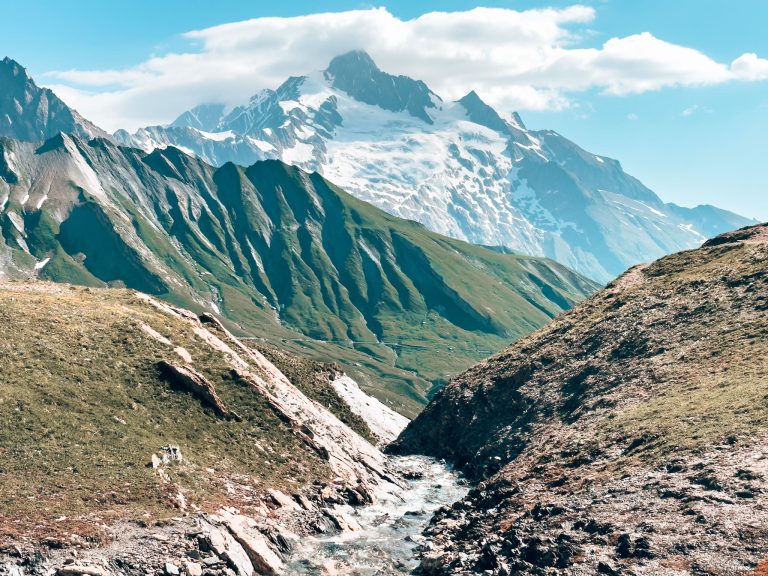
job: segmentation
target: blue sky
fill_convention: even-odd
[[[591,151],[620,159],[624,167],[667,200],[686,205],[710,203],[768,221],[768,169],[766,135],[768,131],[768,80],[701,82],[697,79],[677,86],[670,82],[650,90],[610,88],[617,78],[573,89],[574,79],[553,98],[536,95],[539,100],[518,99],[503,90],[502,81],[487,73],[476,85],[466,73],[451,79],[444,74],[429,78],[431,63],[425,62],[423,77],[440,93],[473,88],[498,107],[522,107],[522,116],[530,127],[555,129]],[[125,100],[100,97],[113,92],[137,93],[141,88],[133,77],[150,58],[198,51],[211,37],[191,39],[182,34],[222,24],[260,17],[293,17],[323,11],[337,12],[371,7],[361,2],[211,2],[166,0],[160,3],[141,0],[125,3],[82,0],[76,3],[42,1],[4,5],[0,55],[8,55],[23,63],[40,82],[62,90],[62,95],[97,122],[113,129],[122,119],[108,115]],[[610,38],[625,38],[648,31],[657,40],[695,50],[724,67],[746,53],[768,58],[767,3],[762,1],[602,0],[579,2],[593,9],[593,16],[586,21],[575,19],[561,26],[574,34],[570,47],[600,49]],[[322,65],[308,52],[287,55],[284,67],[279,60],[248,82],[226,87],[238,97],[289,74],[303,73]],[[404,22],[435,10],[463,12],[477,6],[473,2],[447,1],[439,2],[381,2],[373,5],[385,7],[390,15]],[[171,91],[161,107],[157,95],[130,104],[147,114],[147,122],[167,121],[196,94],[186,86],[181,96]],[[373,48],[372,54],[387,71],[417,74],[418,67],[398,53]],[[549,7],[567,9],[575,2],[496,1],[481,5],[521,11]],[[95,71],[98,81],[75,74],[55,76],[51,71]],[[119,71],[115,83],[106,83],[104,71]],[[455,38],[455,43],[476,43],[477,38]],[[200,99],[210,98],[211,91],[200,88]],[[144,120],[125,114],[127,124]],[[171,83],[174,77],[163,77],[162,82]]]

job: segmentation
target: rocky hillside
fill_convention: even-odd
[[[159,296],[189,308],[223,315],[239,334],[269,340],[283,348],[302,349],[318,358],[337,360],[362,379],[360,383],[408,414],[416,414],[433,384],[537,328],[593,291],[596,285],[553,261],[502,253],[442,237],[415,223],[398,219],[352,197],[318,175],[275,161],[260,162],[246,169],[230,163],[217,169],[172,147],[147,153],[99,139],[87,141],[61,134],[41,144],[0,139],[0,276],[34,277],[93,286],[124,286]]]
[[[668,256],[649,265],[633,268],[595,296],[507,350],[479,364],[448,384],[401,436],[393,450],[431,454],[456,464],[481,484],[462,501],[437,513],[427,533],[433,544],[425,550],[423,573],[449,574],[485,571],[491,574],[745,574],[768,555],[768,455],[765,450],[768,427],[768,225],[742,229],[706,242],[702,248]]]
[[[528,129],[518,114],[498,113],[473,91],[455,102],[444,101],[421,81],[381,71],[367,53],[356,51],[335,57],[325,70],[290,78],[274,90],[262,90],[247,103],[230,110],[219,104],[204,104],[185,113],[168,126],[149,126],[132,135],[120,130],[114,135],[119,141],[148,151],[173,144],[217,166],[230,161],[247,165],[261,159],[279,159],[312,172],[316,170],[354,195],[392,214],[420,222],[435,232],[483,245],[501,245],[525,253],[550,257],[598,281],[607,282],[636,263],[650,261],[667,253],[698,246],[708,237],[751,223],[748,219],[708,205],[690,209],[663,202],[656,194],[623,170],[619,161],[588,152],[554,131]]]
[[[60,132],[71,133],[87,139],[98,137],[109,138],[108,134],[85,119],[76,111],[70,108],[50,90],[38,87],[22,66],[6,56],[0,63],[0,136],[32,141],[46,140]]]
[[[0,282],[0,355],[3,359],[0,398],[0,573],[16,573],[107,574],[175,573],[162,562],[169,561],[177,568],[190,561],[186,574],[201,574],[202,562],[208,574],[224,574],[227,567],[240,576],[271,572],[279,567],[298,534],[344,529],[348,520],[334,504],[360,505],[373,500],[378,492],[401,482],[372,442],[373,435],[352,406],[334,389],[334,381],[342,376],[335,367],[316,365],[271,348],[266,355],[234,338],[212,315],[197,315],[134,291],[84,288],[52,283]],[[82,565],[86,558],[98,556],[105,564]],[[375,407],[372,403],[365,417],[376,423]],[[356,388],[345,376],[347,391]]]

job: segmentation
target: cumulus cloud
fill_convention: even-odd
[[[760,58],[754,53],[745,53],[733,61],[731,65],[731,69],[737,78],[754,81],[768,79],[768,59]]]
[[[243,102],[259,89],[275,87],[289,76],[324,68],[332,57],[353,49],[365,49],[384,70],[421,79],[445,99],[457,99],[472,89],[503,110],[539,110],[568,108],[574,93],[594,89],[610,95],[634,94],[674,86],[704,86],[736,80],[753,81],[768,79],[768,61],[753,54],[741,55],[729,65],[717,62],[695,49],[668,43],[646,32],[609,40],[597,48],[584,48],[581,33],[596,17],[594,8],[578,5],[562,9],[515,10],[496,8],[481,8],[460,12],[433,12],[405,21],[380,8],[282,18],[258,18],[185,33],[189,51],[151,58],[136,66],[122,70],[72,70],[52,72],[42,79],[64,99],[107,129],[168,122],[181,112],[204,101],[234,105]]]

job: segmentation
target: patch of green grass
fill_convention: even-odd
[[[603,423],[603,433],[610,436],[631,439],[644,437],[651,440],[638,451],[643,460],[663,461],[669,453],[680,453],[725,442],[729,438],[750,438],[768,428],[768,343],[764,338],[743,339],[736,345],[715,339],[699,343],[711,352],[691,362],[681,361],[665,380],[665,384],[642,402],[617,412],[615,417]]]

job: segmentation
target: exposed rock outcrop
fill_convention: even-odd
[[[230,419],[237,421],[243,420],[238,414],[228,409],[221,400],[212,385],[200,374],[190,368],[182,366],[163,360],[157,365],[163,375],[172,385],[180,388],[189,391],[205,405],[213,409],[216,414],[221,418]]]
[[[385,444],[395,440],[407,425],[409,420],[387,406],[377,399],[363,392],[354,380],[342,373],[332,381],[332,386],[339,396],[350,406],[351,410],[365,421],[371,430],[379,439],[381,443]]]
[[[237,378],[266,400],[279,417],[290,426],[293,432],[327,460],[334,471],[338,476],[354,484],[362,481],[383,482],[397,482],[386,469],[386,459],[380,451],[353,431],[326,408],[308,398],[297,388],[259,351],[246,345],[235,337],[219,323],[216,332],[208,330],[198,317],[144,294],[137,294],[137,297],[165,313],[172,314],[191,326],[196,335],[214,349],[226,355],[233,367],[233,372]]]
[[[240,546],[244,549],[254,568],[258,574],[274,574],[279,572],[283,565],[283,561],[278,552],[274,550],[266,537],[256,527],[256,522],[246,517],[228,512],[224,510],[218,518],[226,527]]]

